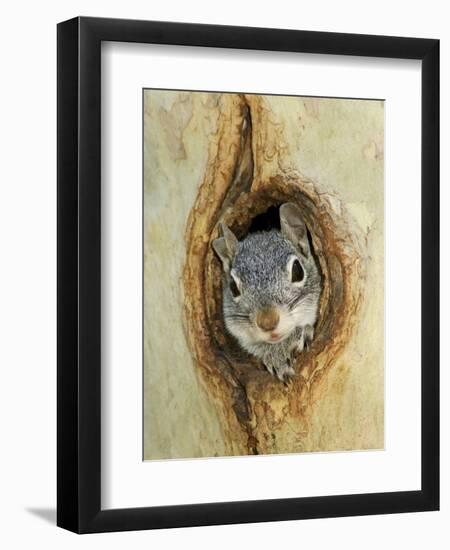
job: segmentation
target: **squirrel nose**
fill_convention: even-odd
[[[279,314],[276,308],[272,307],[259,310],[256,315],[256,324],[263,330],[269,332],[275,329],[278,324],[279,320]]]

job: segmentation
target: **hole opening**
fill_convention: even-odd
[[[302,211],[307,228],[310,247],[318,266],[322,281],[322,291],[315,337],[308,351],[299,355],[296,360],[297,369],[301,369],[304,364],[310,362],[313,356],[321,351],[326,345],[335,314],[337,302],[334,298],[335,293],[329,289],[335,284],[330,280],[330,271],[326,253],[327,245],[320,217],[323,213],[319,204],[301,191],[297,185],[289,192],[279,193],[276,187],[266,186],[263,193],[242,194],[237,201],[218,221],[224,221],[241,241],[250,233],[280,228],[279,207],[286,202],[294,202]],[[205,276],[216,283],[210,287],[212,300],[208,300],[208,292],[205,301],[211,328],[212,346],[219,350],[220,357],[227,356],[228,362],[236,372],[245,372],[245,377],[257,376],[261,369],[258,361],[242,350],[239,344],[226,330],[222,312],[222,284],[217,284],[222,278],[222,267],[219,261],[211,251],[206,262]],[[332,269],[338,286],[342,273]],[[218,235],[216,226],[212,233],[211,240]]]

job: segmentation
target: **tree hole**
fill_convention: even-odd
[[[283,182],[279,181],[257,193],[245,193],[239,196],[234,205],[230,205],[212,228],[209,243],[218,236],[218,223],[223,220],[241,241],[249,233],[257,231],[267,231],[280,228],[279,215],[279,207],[285,202],[294,202],[302,211],[307,228],[311,247],[321,273],[323,290],[321,295],[319,318],[316,324],[314,339],[309,349],[298,356],[295,363],[295,371],[307,373],[312,372],[317,358],[332,340],[343,316],[344,280],[344,271],[342,263],[339,259],[340,251],[337,245],[340,240],[328,211],[329,205],[320,204],[320,197],[313,197],[301,189],[298,183]],[[205,267],[203,273],[205,284],[204,306],[211,339],[211,345],[215,352],[215,356],[224,360],[237,376],[247,381],[254,376],[266,375],[260,363],[244,351],[233,337],[228,334],[224,324],[222,310],[222,265],[209,245],[205,260]],[[267,380],[271,382],[271,377],[267,374]]]

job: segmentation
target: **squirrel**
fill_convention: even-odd
[[[279,208],[280,230],[275,229],[250,233],[240,242],[226,224],[220,223],[221,236],[213,241],[212,246],[222,263],[222,281],[223,315],[226,329],[234,337],[245,351],[261,360],[268,372],[283,382],[288,382],[295,374],[292,359],[313,341],[314,327],[317,320],[322,284],[320,269],[311,249],[307,229],[300,210],[294,203],[285,203]]]

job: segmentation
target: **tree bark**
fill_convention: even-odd
[[[175,239],[184,220],[183,243],[175,251],[181,283],[175,300],[170,304],[174,316],[183,320],[184,339],[164,343],[174,349],[189,350],[189,360],[179,354],[176,372],[190,372],[191,386],[180,387],[174,376],[166,381],[168,388],[162,388],[154,375],[163,369],[163,356],[152,349],[154,317],[147,313],[147,297],[160,274],[147,270],[150,258],[146,256],[144,274],[146,313],[144,360],[145,403],[145,458],[281,453],[372,448],[383,448],[383,152],[383,103],[377,102],[229,94],[172,93],[169,104],[166,92],[146,92],[144,130],[164,123],[165,147],[149,147],[145,167],[145,208],[152,212],[152,181],[164,195],[176,196],[179,175],[197,163],[197,173],[184,183],[193,189],[176,229],[170,229]],[[296,358],[296,375],[288,386],[269,375],[255,359],[246,355],[225,331],[221,310],[221,266],[210,245],[218,235],[218,222],[223,221],[242,239],[256,217],[287,201],[294,201],[302,210],[322,272],[324,285],[314,341],[309,349]],[[155,239],[155,223],[148,223],[147,212],[143,246],[154,256],[164,247],[164,241]],[[169,392],[179,411],[166,414],[162,425],[157,420],[157,396]],[[203,431],[199,434],[179,412],[188,413],[189,408],[202,416]],[[185,445],[161,437],[165,426],[175,439],[179,422],[184,428]],[[160,295],[161,311],[169,306]],[[167,158],[168,151],[177,152],[178,158]],[[171,258],[164,248],[161,256]],[[167,223],[173,223],[173,212]]]

